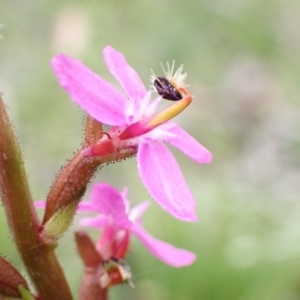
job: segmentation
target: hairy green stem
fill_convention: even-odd
[[[60,265],[54,253],[54,250],[43,242],[38,231],[40,225],[35,212],[22,159],[22,156],[11,124],[8,117],[1,95],[0,96],[0,188],[3,205],[5,210],[8,222],[13,238],[28,272],[38,292],[40,298],[44,300],[54,300],[61,299],[66,300],[73,299],[70,290]]]

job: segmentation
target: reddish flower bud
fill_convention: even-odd
[[[2,300],[1,295],[12,297],[21,297],[21,295],[19,291],[19,286],[23,286],[27,288],[28,286],[26,281],[22,275],[7,261],[4,258],[0,257],[0,297]]]

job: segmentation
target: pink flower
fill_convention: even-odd
[[[69,94],[73,101],[77,104],[91,116],[103,124],[113,126],[99,142],[84,151],[85,155],[105,155],[109,151],[120,151],[125,147],[137,147],[137,159],[140,176],[151,195],[164,209],[177,218],[186,221],[194,221],[198,219],[195,213],[195,204],[194,199],[184,179],[181,171],[174,157],[164,142],[169,143],[198,163],[209,163],[212,157],[211,153],[186,132],[174,123],[169,120],[190,104],[192,97],[188,95],[165,110],[155,113],[161,97],[151,102],[150,97],[151,93],[147,92],[136,71],[128,65],[123,55],[108,45],[104,50],[104,58],[109,70],[119,82],[125,92],[126,96],[121,93],[110,84],[87,68],[82,63],[63,54],[56,56],[52,61],[52,66],[61,85]],[[180,74],[182,67],[174,75],[181,79],[185,79],[185,74]],[[165,75],[173,75],[171,70]],[[183,95],[186,90],[182,88]]]
[[[138,220],[148,207],[149,203],[145,202],[133,208],[129,212],[129,203],[127,199],[127,191],[125,188],[120,194],[116,189],[105,183],[93,184],[90,202],[80,202],[77,212],[97,212],[99,216],[82,218],[79,224],[98,229],[104,229],[103,234],[97,242],[96,247],[104,259],[108,259],[111,257],[124,257],[124,251],[127,251],[129,234],[134,234],[153,255],[165,263],[175,267],[180,267],[192,264],[196,258],[195,254],[183,249],[177,248],[163,241],[158,240],[145,231],[141,226]]]

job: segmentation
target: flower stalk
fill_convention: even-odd
[[[132,156],[138,151],[134,148],[128,148],[121,156],[115,151],[106,152],[104,156],[87,156],[83,154],[84,150],[81,149],[67,164],[61,171],[54,182],[47,197],[45,214],[43,220],[41,230],[40,230],[47,243],[51,244],[67,230],[73,219],[77,206],[85,192],[88,184],[95,173],[103,164]],[[85,143],[83,149],[87,148],[92,143],[96,142],[102,136],[102,125],[98,122],[88,117],[86,121],[85,132]]]
[[[79,300],[104,300],[108,299],[108,288],[102,288],[99,282],[99,272],[102,270],[99,267],[103,261],[101,256],[96,249],[95,246],[90,238],[86,233],[81,231],[75,233],[75,238],[78,252],[84,264],[85,268],[83,276],[81,283]]]
[[[59,263],[52,249],[44,243],[39,234],[38,229],[40,225],[34,209],[26,174],[24,168],[22,157],[13,129],[6,111],[4,103],[0,94],[0,184],[1,196],[8,222],[9,227],[18,250],[30,276],[36,287],[40,298],[46,300],[56,300],[58,299],[71,300],[72,296],[68,285]]]

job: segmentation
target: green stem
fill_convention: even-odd
[[[41,299],[46,300],[56,300],[58,299],[71,300],[72,296],[68,285],[60,265],[52,249],[41,240],[38,230],[40,225],[35,212],[22,159],[21,153],[4,105],[1,95],[0,96],[0,188],[3,205],[4,206],[10,229],[13,235],[14,240],[29,274],[37,289]]]

